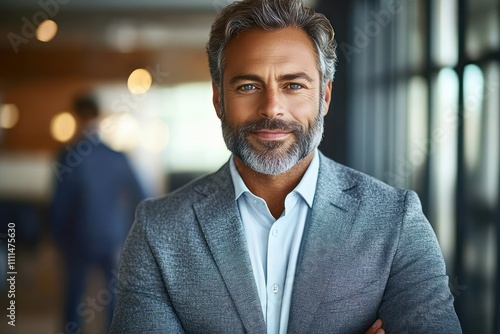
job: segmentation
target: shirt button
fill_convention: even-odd
[[[279,290],[279,289],[278,285],[274,284],[272,287],[272,292],[275,294],[277,294]]]
[[[275,237],[277,237],[279,233],[278,232],[278,228],[277,230],[276,228],[272,230],[272,235]]]

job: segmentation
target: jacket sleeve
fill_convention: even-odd
[[[113,318],[110,334],[125,333],[129,334],[138,333],[184,333],[179,320],[172,306],[162,278],[161,272],[150,246],[148,239],[147,226],[144,211],[146,202],[140,204],[137,210],[135,221],[125,244],[121,259],[117,292],[118,299]]]
[[[444,260],[437,240],[431,226],[422,212],[420,202],[416,194],[409,190],[406,195],[404,216],[401,225],[398,246],[392,265],[390,274],[379,311],[379,316],[383,321],[386,333],[462,333],[459,321],[455,312],[452,295],[449,289]]]

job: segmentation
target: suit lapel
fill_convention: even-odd
[[[336,266],[336,260],[340,259],[344,250],[343,244],[346,242],[349,231],[359,205],[359,201],[349,195],[346,191],[356,186],[355,182],[346,175],[337,171],[337,165],[320,155],[321,160],[315,197],[310,216],[306,224],[297,266],[292,295],[288,333],[305,333],[310,326],[324,294],[324,289],[331,287],[329,281]]]
[[[256,333],[266,333],[266,327],[248,253],[246,238],[234,197],[234,191],[227,163],[215,176],[215,183],[201,187],[197,191],[208,196],[201,201],[194,204],[194,208],[202,230],[215,261],[247,332]]]

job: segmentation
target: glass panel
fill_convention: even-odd
[[[484,199],[487,205],[491,208],[495,208],[499,201],[500,171],[500,79],[500,67],[499,63],[491,63],[485,70],[485,84],[484,89],[485,103],[484,128],[485,128],[483,141],[484,152],[482,156],[480,176],[482,175],[481,185],[484,190]]]
[[[381,29],[381,33],[374,38],[371,42],[369,52],[372,51],[371,55],[373,63],[373,67],[372,69],[375,80],[381,78],[388,73],[390,73],[391,67],[395,65],[395,60],[396,50],[391,50],[391,44],[393,40],[391,33],[392,33],[392,29]]]
[[[413,189],[420,190],[419,188],[423,186],[423,174],[425,171],[425,166],[428,156],[428,92],[427,83],[425,79],[421,77],[414,77],[409,81],[408,92],[408,101],[407,136],[407,143],[406,166],[403,171],[407,173],[406,182],[405,186]]]
[[[355,97],[350,99],[350,108],[347,116],[349,119],[348,123],[349,129],[348,134],[349,138],[348,145],[348,160],[351,166],[361,171],[366,171],[366,167],[368,164],[366,143],[369,142],[368,137],[369,126],[366,114],[367,106],[368,91],[365,83],[360,82],[359,84],[351,86],[356,88]]]
[[[363,71],[353,71],[355,79],[366,81],[366,77],[370,76],[371,72],[366,72],[373,69],[367,66],[367,62],[369,58],[371,49],[373,47],[370,39],[363,30],[369,20],[368,12],[370,8],[364,1],[358,1],[353,7],[353,28],[348,30],[349,37],[349,41],[339,41],[339,45],[337,53],[342,62],[343,58],[345,66],[349,66],[351,68],[358,68],[355,66],[364,66]]]
[[[433,86],[434,94],[433,109],[431,122],[430,143],[430,217],[434,227],[448,265],[452,263],[453,252],[455,244],[455,192],[457,172],[457,141],[458,115],[457,111],[458,101],[458,76],[452,69],[444,68],[439,73]]]
[[[464,333],[494,333],[492,329],[494,317],[495,287],[495,272],[497,257],[496,234],[496,225],[494,221],[487,219],[475,216],[466,220],[466,224],[467,228],[465,232],[464,245],[464,276],[454,278],[451,282],[452,290],[455,294],[456,302],[467,307],[461,309],[465,311],[460,315]]]
[[[168,130],[162,133],[161,129],[165,129],[167,126],[161,116],[162,109],[158,107],[161,103],[161,90],[156,87],[151,88],[146,94],[136,95],[130,93],[125,85],[117,84],[104,84],[96,87],[95,92],[97,98],[102,109],[102,118],[100,124],[100,129],[103,140],[115,149],[126,151],[134,167],[148,194],[159,195],[165,192],[164,169],[162,163],[162,153],[168,146]],[[151,141],[156,141],[151,147]],[[147,131],[152,128],[156,130]]]
[[[390,85],[389,105],[387,107],[387,145],[388,149],[387,166],[383,180],[394,186],[407,188],[411,186],[411,171],[406,170],[408,163],[406,158],[407,144],[408,138],[407,125],[408,116],[407,111],[407,100],[408,80],[399,80]]]
[[[130,94],[126,88],[121,85],[103,85],[98,87],[96,93],[103,108],[104,119],[101,123],[101,131],[105,140],[113,146],[127,150],[140,178],[152,194],[161,194],[165,192],[165,175],[174,172],[208,172],[218,169],[230,156],[222,138],[220,122],[215,113],[212,103],[212,91],[210,82],[184,84],[171,87],[154,87],[146,94],[136,95]]]
[[[345,56],[345,66],[348,66],[349,72],[352,78],[350,81],[350,88],[354,93],[350,100],[351,102],[348,114],[349,120],[349,141],[348,160],[351,166],[361,171],[369,173],[369,168],[373,166],[373,160],[370,154],[374,150],[369,149],[368,144],[372,142],[373,133],[373,129],[370,110],[368,108],[373,105],[373,97],[372,90],[368,87],[369,83],[367,79],[371,77],[373,72],[372,57],[373,46],[362,39],[357,31],[351,31],[351,35],[352,45],[344,44],[345,49],[342,49],[342,42],[339,46],[340,50],[340,57]],[[353,27],[364,27],[369,20],[368,13],[370,7],[366,1],[357,1],[353,7]],[[333,84],[343,84],[338,82]]]
[[[472,65],[467,66],[464,73],[464,108],[465,152],[466,182],[468,199],[479,205],[494,208],[498,200],[500,157],[499,158],[500,129],[499,100],[499,67],[497,63],[486,66],[485,77],[479,67]]]
[[[481,56],[488,51],[500,49],[500,29],[499,8],[500,4],[498,0],[468,0],[467,17],[466,46],[466,51],[469,57],[475,59]]]
[[[424,66],[425,46],[425,14],[424,1],[411,1],[406,3],[409,7],[408,14],[408,35],[405,37],[409,39],[409,60],[411,65],[415,68],[421,68]]]
[[[494,322],[496,270],[498,246],[496,240],[497,236],[496,231],[498,223],[491,219],[497,207],[498,200],[500,163],[499,159],[500,127],[499,103],[500,91],[499,85],[500,75],[500,68],[496,62],[484,67],[484,72],[476,65],[467,66],[464,73],[464,116],[466,172],[466,186],[465,193],[468,207],[466,219],[465,231],[462,237],[464,241],[464,270],[466,291],[458,302],[463,305],[467,305],[467,311],[462,316],[464,327],[464,332],[471,332],[492,333],[492,326]]]
[[[481,69],[475,65],[469,65],[465,67],[464,74],[464,120],[464,141],[465,167],[467,172],[471,172],[476,169],[480,161],[479,161],[481,150],[481,121],[483,117],[484,87],[484,78]]]
[[[391,68],[386,71],[387,74],[391,71],[396,72],[403,72],[407,70],[410,56],[409,43],[410,45],[409,36],[409,25],[408,18],[410,15],[409,8],[405,6],[401,6],[400,12],[392,15],[391,18],[392,22],[387,28],[387,36],[389,43],[382,46],[386,50],[382,50],[383,54],[382,57],[387,60],[387,58],[391,60],[390,64]],[[391,49],[391,53],[387,52]]]
[[[372,160],[368,162],[373,165],[373,170],[370,174],[378,178],[382,178],[386,170],[385,167],[385,163],[387,160],[387,150],[388,148],[385,141],[388,129],[387,122],[388,115],[386,112],[386,104],[387,106],[386,98],[388,94],[386,86],[378,85],[376,87],[372,88],[374,93],[371,108],[373,108],[370,112],[372,120],[373,134],[372,140],[368,143],[368,147],[372,149]]]
[[[210,81],[201,83],[195,83],[185,84],[163,89],[163,109],[165,119],[170,129],[170,139],[168,148],[165,153],[165,164],[169,172],[206,172],[216,170],[230,157],[222,137],[220,122],[216,115],[212,102],[212,90]]]
[[[431,2],[433,7],[432,29],[431,34],[432,38],[432,52],[433,62],[440,66],[456,66],[458,59],[458,17],[457,0],[437,0]]]

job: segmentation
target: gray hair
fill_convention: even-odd
[[[220,89],[222,82],[222,73],[225,61],[224,51],[231,40],[239,33],[257,27],[270,31],[290,27],[301,28],[309,35],[316,47],[318,69],[321,73],[322,87],[326,85],[328,81],[333,80],[335,72],[335,64],[337,60],[336,49],[336,43],[334,39],[334,31],[329,21],[324,15],[304,6],[301,0],[244,0],[235,2],[227,6],[221,11],[212,25],[207,49],[211,78]]]

